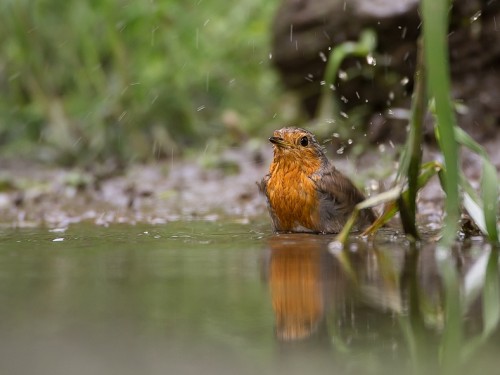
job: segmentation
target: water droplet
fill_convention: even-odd
[[[344,248],[343,244],[339,241],[333,241],[328,244],[328,248],[330,253],[336,255],[334,254],[339,254],[343,249]]]
[[[347,118],[345,119],[349,118],[348,114],[342,111],[340,111],[340,115],[345,118]]]
[[[198,107],[197,110],[197,111],[201,111],[205,109],[205,105],[202,105]]]
[[[319,52],[319,56],[323,62],[326,62],[327,60],[327,58],[325,54],[321,51]]]
[[[377,192],[380,188],[380,184],[377,180],[373,179],[372,178],[369,182],[369,186],[370,191],[375,192]]]
[[[380,153],[385,153],[386,149],[386,146],[384,144],[380,144],[378,147]]]
[[[346,81],[348,79],[348,75],[347,72],[343,71],[344,70],[339,70],[338,75],[339,79]]]
[[[471,23],[476,21],[480,18],[482,14],[481,10],[477,11],[471,18]]]
[[[342,100],[344,103],[348,103],[348,99],[344,96],[341,96],[340,100],[341,98],[341,102]]]
[[[450,253],[449,249],[442,246],[437,246],[436,250],[435,251],[435,256],[437,260],[437,261],[442,262],[448,260],[450,257],[451,251]]]
[[[340,137],[339,133],[333,133],[333,135],[332,133],[333,137],[338,138]]]
[[[376,59],[371,55],[367,55],[366,59],[368,64],[372,66],[376,66]]]
[[[326,84],[327,83],[323,80],[321,81],[320,82],[321,87],[322,86]]]
[[[342,146],[338,149],[337,149],[336,153],[340,155],[344,153],[345,148],[346,147]]]
[[[272,53],[269,53],[269,60],[273,59],[272,58]]]
[[[407,77],[403,77],[400,82],[402,86],[403,85],[404,86],[408,84],[409,82],[409,78]]]
[[[353,142],[353,140],[349,138],[347,142],[350,146]]]
[[[64,241],[64,238],[60,237],[61,238],[56,238],[51,241],[55,242],[60,242]]]
[[[407,27],[405,27],[402,29],[401,38],[401,39],[405,39],[407,32]]]
[[[388,96],[391,101],[395,99],[394,98],[395,96],[393,91],[390,91]]]
[[[49,230],[49,232],[54,233],[64,233],[67,229],[67,227],[62,227],[58,228],[54,228]]]

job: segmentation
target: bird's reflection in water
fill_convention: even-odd
[[[295,235],[280,235],[271,238],[269,242],[269,253],[266,258],[265,268],[276,324],[276,336],[279,341],[286,342],[327,338],[326,323],[327,312],[332,308],[333,298],[344,294],[347,287],[343,273],[328,250],[329,238],[313,235]]]
[[[355,324],[362,322],[372,325],[377,324],[393,324],[394,313],[402,313],[407,306],[403,300],[408,297],[409,286],[417,284],[425,288],[426,294],[437,294],[441,285],[437,279],[437,272],[431,253],[425,251],[419,259],[418,252],[409,254],[400,244],[391,249],[379,249],[372,243],[360,239],[352,238],[349,244],[342,250],[335,249],[333,236],[282,234],[270,238],[268,253],[266,257],[265,270],[276,323],[276,338],[281,341],[298,341],[317,336],[332,334],[321,331],[326,329],[325,320],[333,317],[341,332],[354,328],[359,332]],[[418,276],[416,270],[419,260],[427,263]]]
[[[371,359],[378,357],[382,366],[388,357],[398,362],[399,370],[404,371],[409,363],[424,363],[423,369],[459,368],[456,361],[442,361],[440,354],[444,345],[466,346],[468,337],[452,345],[443,333],[447,330],[470,332],[470,337],[493,334],[493,330],[483,328],[480,296],[483,283],[489,282],[488,288],[498,288],[497,254],[486,247],[477,246],[471,250],[464,246],[447,252],[447,262],[437,262],[435,243],[423,244],[419,247],[412,247],[403,239],[393,241],[389,237],[375,243],[353,238],[345,248],[339,250],[334,244],[334,236],[282,235],[270,237],[263,264],[275,318],[275,335],[281,347],[311,347],[334,348],[333,352],[351,353],[356,356],[355,363],[359,364],[359,353]],[[453,282],[443,283],[442,274],[457,275]],[[447,326],[446,313],[459,317],[448,321],[458,326]],[[489,321],[497,322],[496,310],[491,309]],[[469,287],[476,282],[476,288]]]

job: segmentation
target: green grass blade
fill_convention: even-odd
[[[482,203],[481,199],[476,191],[472,186],[468,179],[467,179],[463,173],[461,173],[460,176],[461,181],[460,183],[463,190],[477,205],[482,206]]]
[[[490,255],[486,269],[485,282],[483,293],[483,319],[484,325],[483,332],[483,336],[487,337],[497,328],[500,318],[500,286],[499,281],[498,258],[498,249],[493,249]]]
[[[436,252],[437,262],[442,279],[445,292],[445,303],[444,307],[445,321],[445,325],[443,331],[441,345],[441,367],[444,374],[455,374],[460,366],[460,361],[456,359],[460,357],[460,353],[464,343],[461,299],[459,287],[460,284],[457,272],[449,256],[449,251],[448,247],[438,246]]]
[[[483,147],[476,142],[474,140],[471,136],[467,134],[464,130],[459,127],[454,128],[455,137],[457,141],[457,142],[464,146],[468,148],[472,151],[480,155],[484,158],[488,159],[488,155]]]
[[[383,213],[372,225],[363,232],[363,235],[372,234],[386,223],[397,213],[398,209],[396,202],[400,196],[408,196],[408,188],[402,192],[403,187],[399,186],[395,186],[389,190],[369,198],[357,204],[353,212],[341,232],[337,235],[336,240],[344,244],[347,240],[350,232],[361,209],[370,208],[386,203],[387,203]],[[429,180],[438,173],[442,172],[442,165],[434,161],[423,164],[417,182],[418,189],[419,189],[426,185]]]
[[[427,79],[430,96],[434,97],[436,105],[437,129],[439,144],[444,156],[446,168],[445,178],[446,199],[445,206],[447,215],[445,221],[445,227],[443,231],[442,246],[449,246],[455,238],[459,215],[459,200],[458,187],[459,183],[458,160],[458,150],[454,134],[455,120],[450,98],[450,85],[447,40],[449,1],[443,0],[423,0],[421,4],[421,13],[423,18],[424,51],[427,70]]]
[[[496,168],[490,163],[483,159],[482,189],[482,193],[484,216],[485,223],[488,234],[488,239],[492,242],[499,243],[497,220],[498,194],[499,183]]]
[[[325,85],[323,87],[320,102],[318,106],[317,117],[320,120],[333,118],[337,118],[337,113],[335,113],[337,108],[334,96],[332,90],[330,89],[331,85],[335,83],[338,72],[342,63],[347,56],[366,56],[373,52],[376,46],[376,35],[374,31],[370,30],[365,30],[360,36],[359,42],[345,42],[334,48],[330,55],[324,76]]]
[[[468,192],[464,192],[463,199],[463,203],[464,207],[469,214],[472,219],[484,235],[488,236],[488,232],[484,218],[484,211],[480,206],[472,197]]]
[[[426,107],[425,65],[423,62],[423,54],[422,43],[418,42],[417,68],[415,74],[415,85],[412,106],[409,137],[406,143],[406,151],[402,159],[402,170],[399,171],[399,177],[406,176],[408,183],[408,193],[400,197],[398,204],[400,209],[401,219],[405,233],[412,237],[415,240],[419,238],[416,221],[418,181],[422,158],[422,145],[423,133],[422,128]]]
[[[389,195],[385,196],[384,201],[378,202],[375,200],[368,199],[359,204],[365,207],[372,207],[382,203],[387,203],[384,208],[384,211],[371,226],[364,231],[363,235],[373,234],[391,219],[393,218],[398,211],[398,207],[396,203],[398,196],[396,192],[402,188],[398,186],[388,191]],[[442,166],[438,163],[434,161],[423,164],[421,167],[420,174],[417,181],[418,189],[420,189],[427,184],[430,179],[438,173],[442,173]],[[400,195],[407,196],[408,194],[408,190],[404,190]],[[372,198],[379,197],[376,196]]]
[[[360,210],[373,207],[381,204],[389,202],[394,201],[401,195],[401,187],[397,186],[396,187],[372,197],[369,198],[357,204],[353,212],[344,226],[342,230],[336,237],[336,241],[345,244],[354,225],[359,214]],[[391,216],[386,220],[388,220],[393,216]],[[366,230],[363,234],[367,234]],[[381,226],[385,223],[383,223],[379,226]]]
[[[483,328],[481,334],[475,337],[469,339],[462,349],[461,358],[463,362],[467,361],[479,350],[495,331],[500,320],[500,289],[498,263],[498,248],[493,248],[486,262],[481,259],[479,264],[483,277],[482,285],[475,286],[475,289],[482,286],[482,300]],[[466,301],[465,308],[469,307],[472,302],[475,298],[476,290],[469,290],[471,295],[466,295]]]
[[[477,206],[471,204],[471,202],[465,201],[464,204],[472,218],[491,242],[499,243],[497,220],[498,200],[498,190],[499,182],[497,172],[495,166],[490,162],[489,157],[485,149],[475,141],[464,131],[461,128],[455,127],[455,137],[459,143],[481,156],[483,167],[481,182],[482,192],[482,203],[474,194],[470,192],[471,188],[467,180],[462,176],[462,187],[468,192],[470,196],[475,202]]]

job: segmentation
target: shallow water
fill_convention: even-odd
[[[273,235],[267,225],[195,221],[174,222],[159,226],[105,226],[75,225],[59,232],[46,229],[4,230],[0,237],[0,374],[218,374],[327,373],[356,374],[447,373],[496,373],[500,337],[496,325],[499,313],[497,253],[479,240],[463,244],[437,257],[432,241],[412,250],[403,238],[392,232],[382,233],[373,243],[355,238],[343,251],[332,243],[333,237],[312,235]],[[485,284],[489,303],[480,298]]]

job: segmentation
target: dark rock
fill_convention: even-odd
[[[285,88],[298,92],[304,109],[312,119],[316,115],[327,58],[331,50],[343,42],[358,40],[362,30],[371,29],[377,33],[376,66],[370,66],[365,60],[358,58],[347,58],[340,68],[348,74],[348,79],[335,81],[335,90],[341,110],[347,112],[355,107],[364,106],[364,122],[368,128],[371,121],[377,128],[372,131],[372,140],[378,141],[384,133],[392,139],[404,139],[405,126],[401,126],[401,119],[395,119],[388,115],[390,109],[404,108],[409,109],[415,68],[416,42],[420,31],[419,0],[283,0],[277,11],[273,26],[272,52],[274,64],[280,75]],[[500,2],[496,0],[453,1],[449,38],[451,70],[453,85],[453,98],[464,104],[458,118],[459,124],[479,140],[496,131],[500,122],[500,107],[496,102],[500,95]],[[385,122],[377,118],[379,113],[385,118]]]

